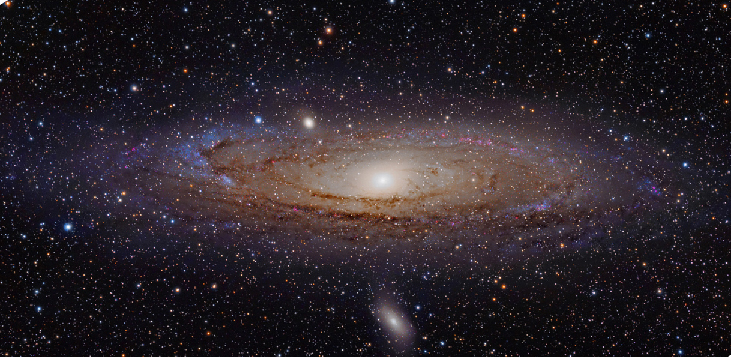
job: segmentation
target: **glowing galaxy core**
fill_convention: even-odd
[[[379,173],[373,176],[373,186],[379,189],[386,189],[392,186],[393,184],[393,178],[391,174],[387,173]]]

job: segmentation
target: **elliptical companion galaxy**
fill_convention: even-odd
[[[136,194],[138,203],[177,218],[180,224],[235,226],[243,240],[259,236],[291,243],[315,239],[319,242],[318,255],[329,249],[338,250],[344,245],[355,249],[383,245],[397,250],[478,248],[493,256],[500,250],[521,251],[583,244],[617,220],[646,210],[658,196],[656,188],[648,189],[648,177],[623,169],[617,164],[588,153],[533,140],[481,130],[464,125],[451,127],[385,128],[374,130],[335,129],[317,134],[305,130],[261,128],[209,132],[191,136],[190,140],[171,140],[163,150],[142,145],[126,153],[115,177],[121,177],[127,191]],[[299,246],[292,249],[302,252],[308,251]]]

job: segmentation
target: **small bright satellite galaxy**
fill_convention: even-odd
[[[18,0],[0,6],[0,110],[1,278],[0,353],[9,356],[48,355],[101,356],[547,356],[728,356],[731,352],[731,229],[729,202],[731,175],[731,13],[726,2],[647,1],[598,3],[589,1],[449,2],[428,1],[200,2],[81,1],[27,2]]]

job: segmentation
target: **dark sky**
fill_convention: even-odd
[[[132,122],[148,122],[200,112],[201,108],[222,105],[221,112],[235,112],[243,102],[268,103],[278,96],[290,99],[309,91],[348,96],[361,90],[380,96],[395,96],[399,93],[433,93],[450,95],[515,97],[582,107],[589,105],[611,111],[622,124],[639,118],[659,121],[641,128],[650,132],[658,130],[707,132],[700,117],[712,120],[728,113],[728,55],[729,11],[723,3],[697,2],[469,2],[330,2],[258,3],[238,1],[206,2],[59,2],[51,3],[19,2],[2,9],[3,105],[34,112],[42,106],[84,114],[93,109],[96,114],[115,113]],[[726,125],[724,120],[716,119],[716,124]],[[689,116],[689,122],[677,120]]]

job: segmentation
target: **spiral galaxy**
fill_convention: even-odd
[[[579,245],[599,235],[614,221],[639,214],[660,197],[657,185],[647,176],[625,168],[616,159],[599,155],[576,143],[554,143],[539,136],[521,137],[468,125],[432,126],[407,128],[396,126],[373,129],[328,128],[316,132],[306,126],[302,130],[258,127],[232,130],[210,130],[155,145],[143,144],[125,152],[115,175],[128,192],[135,192],[137,201],[191,224],[214,222],[216,226],[235,226],[246,240],[258,235],[288,243],[315,240],[321,242],[314,251],[319,255],[325,250],[387,247],[405,251],[422,250],[425,257],[433,249],[466,250],[475,251],[488,250],[485,256],[508,255],[521,252]],[[298,245],[296,250],[304,253],[308,250]]]

